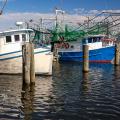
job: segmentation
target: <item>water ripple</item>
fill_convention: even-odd
[[[39,77],[41,76],[36,77],[36,84],[32,86],[28,87],[22,86],[22,76],[3,76],[5,75],[0,76],[0,119],[11,120],[23,119],[28,120],[119,120],[120,112],[120,73],[119,75],[120,70],[120,66],[116,67],[110,64],[90,64],[90,73],[82,73],[82,65],[78,63],[54,63],[53,70],[53,77]]]

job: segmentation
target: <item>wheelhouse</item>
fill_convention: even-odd
[[[83,45],[86,44],[89,46],[89,50],[98,49],[103,47],[107,47],[115,45],[115,41],[117,40],[113,39],[109,39],[107,36],[103,35],[96,35],[94,36],[90,36],[86,38],[83,39],[82,42]]]
[[[0,33],[0,54],[9,52],[13,52],[16,51],[21,50],[21,46],[24,42],[28,42],[30,38],[30,33],[33,32],[32,29],[19,29],[21,30],[17,29],[19,30],[12,30],[1,32]]]

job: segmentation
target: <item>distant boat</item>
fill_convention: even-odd
[[[17,30],[12,30],[1,32],[0,33],[0,73],[3,74],[17,74],[22,73],[22,44],[25,42],[29,42],[30,37],[30,33],[33,33],[33,30],[31,29],[15,29]],[[40,46],[34,49],[35,63],[35,72],[36,74],[40,74],[51,75],[52,73],[52,65],[53,55],[51,51],[50,47],[44,46]]]
[[[83,55],[82,48],[83,44],[87,44],[89,47],[89,62],[105,63],[109,63],[113,61],[115,52],[115,41],[117,40],[113,39],[110,39],[106,37],[108,36],[102,35],[94,35],[87,37],[82,40],[82,42],[75,42],[77,41],[73,42],[65,43],[62,45],[62,49],[61,47],[58,47],[58,53],[60,62],[61,61],[74,61],[83,62]],[[60,46],[60,44],[57,45]]]

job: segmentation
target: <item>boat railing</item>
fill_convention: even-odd
[[[102,43],[103,48],[104,47],[108,46],[112,46],[115,45],[116,41],[116,39],[110,38],[103,38],[101,39]]]

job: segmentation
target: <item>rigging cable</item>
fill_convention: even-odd
[[[4,0],[4,1],[3,5],[0,11],[0,15],[2,15],[4,9],[7,3],[7,0]]]

